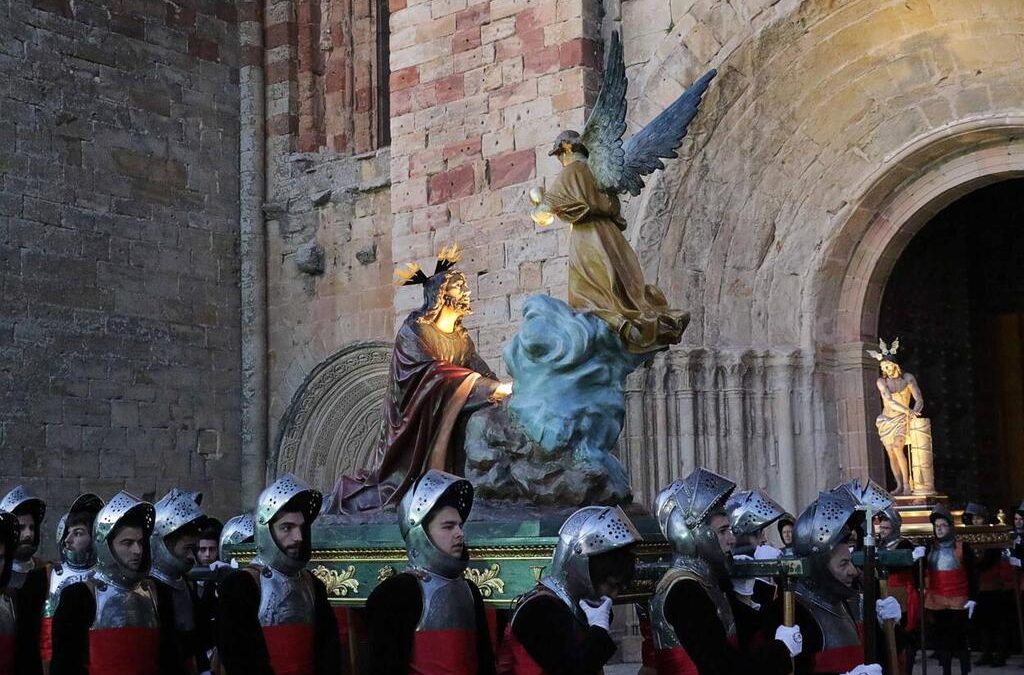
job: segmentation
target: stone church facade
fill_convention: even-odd
[[[568,230],[532,224],[526,192],[554,177],[559,165],[545,154],[559,129],[581,128],[599,87],[603,47],[614,29],[622,34],[630,86],[629,134],[641,127],[709,67],[719,69],[679,155],[623,208],[647,277],[693,317],[682,343],[633,376],[620,451],[640,500],[699,463],[769,492],[794,509],[843,476],[886,475],[874,425],[876,364],[864,352],[876,339],[886,281],[910,240],[942,209],[977,189],[1022,175],[1024,7],[1012,0],[695,1],[691,0],[317,0],[126,2],[118,13],[67,0],[4,0],[0,30],[18,38],[0,61],[0,70],[22,72],[17,83],[0,85],[1,134],[17,152],[3,162],[0,201],[5,257],[3,483],[27,478],[63,495],[105,482],[158,489],[185,482],[220,492],[227,511],[251,502],[267,475],[293,469],[327,489],[337,474],[370,463],[390,339],[398,321],[420,302],[415,291],[395,289],[392,270],[406,261],[427,262],[445,243],[461,243],[476,307],[467,324],[482,354],[500,371],[502,343],[515,331],[524,299],[537,292],[565,297]],[[28,297],[55,266],[63,267],[62,307]],[[86,336],[67,348],[52,326]],[[86,452],[98,468],[69,469]],[[132,465],[131,475],[103,468]]]

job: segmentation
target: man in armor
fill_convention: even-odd
[[[95,571],[90,578],[67,586],[62,590],[52,623],[53,656],[50,668],[51,675],[155,675],[161,672],[159,620],[155,590],[148,577],[151,561],[149,544],[154,525],[155,511],[152,505],[122,490],[97,513],[93,527],[93,541],[96,557]]]
[[[163,675],[194,673],[204,656],[199,639],[195,608],[197,601],[192,588],[184,576],[194,565],[199,533],[206,523],[206,517],[201,507],[202,494],[174,488],[155,504],[155,524],[150,539],[150,547],[153,557],[151,575],[156,590],[160,616],[162,660],[172,669],[164,671]]]
[[[103,500],[94,494],[84,493],[75,499],[68,511],[60,520],[57,527],[57,544],[60,555],[60,563],[54,565],[50,573],[48,593],[43,612],[40,636],[40,651],[44,671],[48,671],[53,652],[52,645],[52,622],[62,591],[70,585],[91,578],[96,562],[96,552],[93,544],[92,533],[96,516],[103,506]]]
[[[228,554],[232,548],[243,544],[252,544],[255,539],[255,520],[251,514],[246,513],[232,517],[226,522],[220,534],[218,549],[218,557],[221,562],[237,565],[233,557]]]
[[[42,671],[39,638],[43,609],[47,594],[50,564],[35,555],[39,547],[42,527],[47,505],[25,486],[17,486],[7,493],[0,502],[0,509],[14,515],[17,519],[18,542],[13,553],[11,578],[6,591],[14,597],[19,624],[19,639],[16,646],[17,673],[27,675],[40,675]]]
[[[254,516],[256,557],[248,567],[231,574],[220,584],[220,609],[218,617],[219,658],[227,672],[251,675],[334,675],[342,671],[338,631],[324,585],[305,568],[311,557],[311,527],[320,510],[323,496],[291,473],[280,477],[260,494]]]
[[[202,673],[210,670],[209,653],[216,648],[217,579],[203,579],[193,583],[195,602],[195,615],[198,641],[197,670]],[[223,526],[217,518],[207,517],[203,528],[199,534],[196,559],[197,565],[214,570],[218,567],[222,567],[226,570],[230,567],[219,561],[219,541]]]
[[[15,651],[17,640],[17,631],[16,612],[13,598],[6,591],[12,572],[11,562],[18,539],[18,521],[16,516],[5,511],[0,511],[0,675],[16,675],[15,658]]]
[[[1005,666],[1012,637],[1013,624],[1005,619],[1014,614],[1014,601],[1010,592],[1016,584],[1016,578],[1008,556],[999,548],[974,549],[974,571],[976,575],[977,600],[976,615],[973,620],[976,627],[975,633],[982,655],[975,665]],[[964,524],[970,526],[985,526],[989,524],[989,511],[984,505],[972,502],[967,504],[964,511]]]
[[[808,558],[811,574],[798,582],[796,590],[797,621],[804,631],[804,650],[795,660],[795,675],[819,674],[882,675],[881,666],[877,664],[863,665],[861,596],[856,586],[860,573],[853,563],[849,541],[851,533],[863,522],[863,514],[856,509],[858,504],[848,491],[838,489],[829,493],[823,492],[799,517],[795,525],[794,552],[796,556]],[[891,607],[884,605],[881,618],[891,618]]]
[[[598,674],[617,649],[609,634],[612,601],[631,581],[635,566],[634,546],[643,539],[620,507],[589,506],[578,510],[567,519],[560,529],[549,573],[537,585],[514,602],[498,662],[498,675],[532,675],[566,673],[593,675]]]
[[[932,618],[932,638],[937,646],[936,653],[943,669],[943,675],[950,675],[953,654],[958,658],[962,675],[969,673],[971,664],[968,643],[969,622],[976,606],[973,569],[973,555],[966,544],[956,540],[951,513],[943,505],[935,507],[929,516],[934,532],[934,538],[928,547],[925,608]]]
[[[404,496],[398,508],[399,526],[406,544],[410,566],[405,572],[391,577],[375,588],[366,603],[370,637],[370,674],[386,675],[463,673],[467,675],[495,673],[494,658],[482,597],[476,586],[464,577],[469,558],[463,528],[472,506],[473,486],[466,480],[438,470],[430,470],[422,476]]]
[[[755,672],[780,675],[792,671],[792,656],[800,653],[800,628],[779,626],[772,641],[762,647],[740,649],[732,606],[734,599],[728,577],[731,550],[736,541],[724,506],[735,488],[735,483],[704,468],[697,468],[686,478],[675,481],[657,495],[654,507],[662,533],[674,548],[671,568],[658,583],[650,603],[655,665],[658,674],[712,675]],[[750,629],[751,634],[760,629],[759,625]]]

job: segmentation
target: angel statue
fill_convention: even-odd
[[[910,373],[902,371],[894,359],[899,347],[899,339],[895,338],[888,347],[883,340],[879,340],[879,351],[867,350],[867,354],[879,361],[881,374],[876,383],[882,399],[882,411],[875,421],[881,442],[887,453],[896,487],[892,492],[897,495],[916,494],[935,494],[930,423],[928,419],[921,416],[924,404],[923,397],[915,377]],[[910,462],[905,450],[910,445]]]
[[[545,194],[542,188],[533,188],[529,195],[535,207],[530,215],[538,225],[547,226],[557,217],[571,224],[568,284],[568,303],[574,309],[594,313],[618,334],[629,352],[640,354],[660,350],[679,342],[690,314],[671,310],[661,289],[645,282],[639,260],[625,237],[626,222],[621,215],[618,194],[638,195],[645,185],[642,177],[664,167],[661,158],[673,158],[716,70],[706,73],[643,129],[624,142],[627,82],[621,44],[617,31],[612,35],[606,63],[604,83],[582,134],[571,130],[560,132],[548,156],[556,156],[564,168]]]

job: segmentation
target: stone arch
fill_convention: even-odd
[[[277,473],[293,472],[323,491],[330,489],[339,475],[355,473],[359,469],[374,465],[383,400],[387,389],[391,347],[388,342],[355,342],[340,350],[315,368],[296,392],[284,416],[271,465]]]

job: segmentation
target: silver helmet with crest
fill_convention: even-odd
[[[578,601],[587,599],[596,600],[598,595],[591,574],[590,560],[596,556],[634,545],[642,541],[642,537],[626,514],[618,507],[587,506],[573,513],[560,527],[549,574],[540,582],[556,593],[574,612],[579,613]]]
[[[35,541],[30,550],[18,557],[16,552],[11,558],[26,560],[34,555],[40,544],[40,529],[45,516],[46,508],[45,502],[39,498],[25,485],[18,485],[8,492],[0,502],[0,510],[8,512],[16,516],[28,513],[33,517],[36,527]]]
[[[464,546],[462,556],[457,558],[438,549],[427,534],[427,522],[433,510],[441,505],[454,507],[465,523],[471,510],[475,491],[470,482],[455,475],[432,469],[425,473],[402,498],[398,509],[399,527],[406,546],[411,567],[422,569],[449,579],[455,579],[462,575],[468,563],[468,549]]]
[[[93,524],[93,545],[96,551],[96,573],[103,580],[118,586],[129,587],[141,581],[149,572],[151,561],[149,539],[154,527],[155,510],[152,504],[141,500],[124,490],[115,495],[98,513]],[[115,536],[122,525],[141,527],[143,535],[142,539],[143,557],[138,569],[132,569],[124,564],[115,554],[113,548]]]
[[[717,535],[709,525],[710,516],[716,512],[724,512],[724,506],[737,485],[733,481],[699,466],[684,479],[674,481],[656,496],[654,506],[659,525],[663,534],[670,542],[677,557],[702,559],[718,572],[723,572],[726,564],[726,557],[720,546]]]
[[[260,494],[255,513],[255,538],[257,557],[255,561],[286,574],[295,574],[304,567],[311,557],[311,525],[319,513],[323,498],[322,494],[291,473],[279,477]],[[303,516],[301,552],[297,557],[290,557],[278,544],[273,534],[272,525],[281,512],[286,510],[286,504],[288,512],[301,512]]]
[[[852,597],[856,592],[835,578],[828,568],[834,548],[847,542],[853,529],[863,521],[863,513],[857,510],[858,504],[848,491],[841,490],[830,492],[821,492],[816,500],[810,504],[798,518],[794,527],[793,549],[796,556],[810,558],[810,578],[805,582],[831,600]]]
[[[90,518],[88,529],[91,535],[96,516],[105,504],[100,497],[91,493],[83,493],[74,500],[67,512],[59,520],[56,531],[56,542],[62,563],[78,570],[83,570],[93,566],[96,561],[96,550],[95,541],[91,541],[89,548],[85,551],[74,551],[66,546],[66,541],[69,529],[69,519],[76,514],[88,514]]]
[[[870,506],[874,516],[888,520],[892,525],[892,532],[884,543],[900,538],[902,519],[896,511],[892,495],[877,483],[869,479],[862,481],[858,479],[852,479],[833,488],[831,492],[846,492],[858,506]]]
[[[221,531],[219,543],[219,559],[225,562],[229,561],[230,557],[228,553],[230,549],[245,543],[252,543],[255,535],[255,522],[251,514],[246,513],[232,517],[227,521]]]
[[[737,538],[746,538],[755,537],[766,528],[785,516],[789,515],[780,505],[773,500],[761,489],[735,492],[727,501],[725,505],[725,511],[729,518],[732,531]]]
[[[201,505],[203,493],[173,488],[155,504],[155,524],[151,539],[151,548],[153,559],[153,575],[165,581],[176,580],[191,569],[194,564],[192,560],[178,558],[168,546],[167,538],[187,527],[191,527],[196,530],[196,535],[206,518]]]

